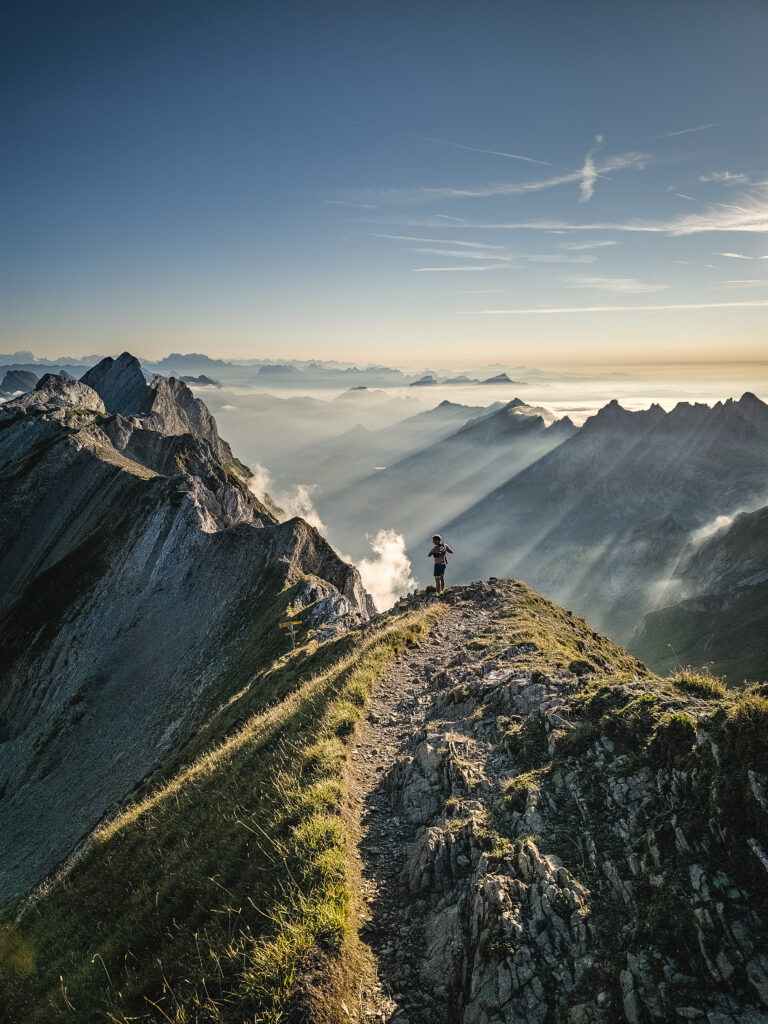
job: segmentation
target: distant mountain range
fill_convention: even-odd
[[[483,407],[467,406],[445,400],[432,409],[418,413],[390,426],[373,431],[357,424],[340,436],[300,448],[281,459],[280,474],[291,480],[322,483],[324,492],[332,492],[368,476],[379,467],[386,467],[412,453],[436,443],[455,431],[470,419],[486,411]]]
[[[695,532],[718,516],[731,514],[734,509],[757,506],[765,496],[768,476],[768,406],[748,392],[738,401],[730,400],[711,406],[681,403],[668,413],[658,406],[632,413],[612,401],[569,439],[483,497],[446,524],[444,531],[465,554],[466,561],[456,559],[461,579],[491,574],[520,576],[549,596],[591,617],[598,626],[632,645],[632,635],[639,619],[657,604],[660,584],[672,575]]]
[[[510,476],[557,446],[576,429],[567,418],[548,426],[540,410],[532,408],[517,398],[503,406],[484,411],[442,438],[436,438],[416,451],[348,486],[330,494],[318,472],[322,490],[317,499],[318,510],[329,526],[331,539],[355,555],[364,553],[365,535],[381,528],[393,528],[403,533],[410,544],[419,540],[425,532],[430,535],[444,523],[464,510],[480,495],[487,494]]]
[[[703,563],[742,565],[734,552],[747,554],[764,522],[758,514],[768,498],[768,407],[751,393],[712,406],[682,402],[668,413],[658,405],[633,413],[613,400],[577,429],[567,417],[552,424],[550,414],[519,399],[487,408],[444,402],[424,413],[407,415],[418,404],[411,394],[392,396],[382,387],[359,382],[361,374],[388,375],[389,367],[360,368],[318,362],[237,365],[205,356],[173,354],[157,364],[122,366],[135,392],[129,395],[117,378],[122,363],[108,359],[84,372],[83,382],[99,391],[101,374],[112,383],[104,406],[120,414],[168,424],[184,406],[174,429],[182,432],[195,416],[194,398],[182,381],[147,384],[157,367],[170,365],[200,387],[226,420],[228,432],[252,462],[263,462],[281,487],[294,483],[318,485],[313,497],[333,543],[356,559],[368,554],[368,537],[383,527],[403,533],[418,577],[429,572],[424,554],[435,530],[447,536],[456,550],[448,577],[457,583],[489,575],[514,575],[589,618],[658,668],[688,660],[712,666],[734,678],[765,673],[765,656],[755,638],[762,627],[763,582],[733,567],[720,577],[704,575]],[[284,375],[304,382],[324,376],[347,385],[334,401],[263,394],[242,395],[216,386],[229,371],[265,382],[279,378]],[[35,361],[2,371],[0,398],[7,399],[37,385],[45,364]],[[744,510],[751,516],[707,537],[706,525]],[[665,638],[671,629],[680,640],[673,652]],[[744,648],[737,648],[738,620],[744,624]],[[203,417],[192,426],[202,437],[207,428]],[[84,366],[69,364],[80,377]],[[437,381],[434,370],[420,376]]]
[[[172,353],[158,361],[142,359],[142,367],[149,380],[155,374],[191,379],[194,384],[201,376],[200,386],[206,386],[205,377],[230,386],[268,385],[279,387],[300,384],[309,387],[346,387],[353,386],[386,387],[436,385],[493,384],[506,383],[522,385],[523,381],[514,381],[504,372],[488,378],[431,371],[410,374],[398,368],[378,365],[353,365],[321,360],[223,360],[199,353]],[[30,352],[23,351],[5,355],[0,354],[0,376],[10,370],[36,373],[64,371],[79,378],[84,370],[100,362],[105,356],[92,356],[74,359],[69,356],[54,360],[38,359]],[[540,371],[532,371],[535,377]]]

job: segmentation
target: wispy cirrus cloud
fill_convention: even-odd
[[[480,272],[496,270],[519,269],[521,267],[508,263],[483,264],[467,265],[445,266],[416,267],[412,268],[412,272],[420,273],[451,272]]]
[[[583,166],[577,170],[567,170],[562,173],[545,178],[521,182],[497,182],[472,186],[421,186],[387,189],[368,190],[350,195],[343,202],[378,205],[382,203],[421,203],[459,199],[504,197],[534,193],[568,184],[579,184],[583,202],[592,196],[596,179],[606,177],[616,171],[631,168],[643,170],[651,159],[648,154],[637,152],[605,157],[599,162],[594,160],[594,149],[587,155]]]
[[[715,252],[714,255],[733,259],[750,260],[754,259],[751,256],[735,252]]]
[[[459,242],[435,239],[416,236],[376,233],[373,237],[399,241],[418,242],[426,241],[436,243],[432,245],[413,245],[407,250],[419,255],[439,256],[453,259],[478,261],[487,264],[483,269],[499,268],[504,265],[519,268],[523,263],[536,264],[590,264],[595,262],[597,258],[593,253],[585,252],[529,253],[508,250],[502,245],[486,245],[476,242],[468,242],[465,247]],[[464,263],[458,266],[411,268],[420,271],[445,271],[469,269],[471,265]],[[458,248],[448,248],[454,244]]]
[[[604,221],[580,223],[551,219],[511,221],[486,221],[452,218],[452,224],[456,227],[478,230],[526,230],[551,232],[556,230],[596,232],[600,231],[662,233],[672,236],[684,236],[707,232],[729,232],[762,233],[768,232],[768,186],[762,184],[739,196],[740,205],[704,204],[704,210],[663,220],[652,221],[638,218],[626,221]],[[439,221],[422,220],[418,222],[421,226],[439,226]]]
[[[721,172],[713,172],[706,174],[699,174],[698,181],[704,183],[716,182],[731,185],[748,184],[750,179],[745,173],[734,173],[727,171]]]
[[[593,290],[614,293],[630,294],[655,292],[666,290],[669,286],[665,284],[657,285],[645,283],[632,278],[616,278],[596,276],[579,276],[565,278],[566,287],[571,288]]]
[[[553,163],[523,155],[513,153],[470,146],[453,141],[446,140],[429,136],[425,136],[412,133],[404,133],[409,137],[432,143],[477,153],[511,159],[549,167],[553,167],[558,166]]]
[[[478,242],[448,239],[391,234],[373,232],[371,235],[379,238],[412,242],[427,243],[432,243],[444,245],[451,245],[470,248],[486,249],[503,249],[504,245],[499,245],[482,242]]]
[[[533,263],[552,264],[590,264],[595,262],[597,257],[591,254],[584,253],[571,256],[561,253],[555,254],[532,254],[525,257],[528,261]]]
[[[520,258],[515,254],[505,254],[493,251],[485,251],[481,250],[475,251],[460,249],[453,250],[449,249],[426,247],[415,247],[412,251],[420,254],[435,255],[465,259],[473,259],[483,261],[487,261],[492,260],[502,262],[512,262]]]
[[[764,299],[708,303],[685,303],[650,305],[607,305],[584,307],[563,306],[559,307],[543,307],[508,309],[493,309],[457,311],[457,315],[501,316],[512,315],[546,315],[614,312],[690,311],[695,310],[758,307],[768,307],[768,298]]]
[[[667,138],[696,133],[716,127],[716,123],[708,123],[695,127],[687,128],[670,131],[661,134],[658,138]]]
[[[577,242],[567,242],[559,243],[560,248],[571,251],[578,251],[597,248],[613,246],[619,244],[614,240],[603,240],[601,241]]]
[[[580,182],[580,202],[587,202],[593,195],[598,173],[595,166],[594,155],[602,145],[603,139],[602,135],[597,135],[595,139],[595,147],[587,153],[582,168],[582,176]]]

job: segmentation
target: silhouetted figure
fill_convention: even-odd
[[[437,534],[432,537],[434,547],[428,552],[428,557],[434,557],[434,568],[435,588],[438,595],[443,593],[445,589],[445,571],[448,553],[453,554],[453,549],[446,544],[444,544],[440,535]]]

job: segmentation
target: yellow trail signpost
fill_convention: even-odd
[[[290,633],[292,644],[292,649],[295,649],[296,644],[295,641],[295,627],[301,625],[301,620],[287,620],[280,622],[279,626],[283,629],[287,629]]]

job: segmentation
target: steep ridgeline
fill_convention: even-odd
[[[640,617],[656,606],[664,586],[699,529],[721,516],[764,504],[768,474],[768,405],[747,393],[738,402],[730,399],[713,407],[681,403],[668,413],[658,406],[637,413],[622,409],[615,400],[591,417],[575,435],[469,508],[441,531],[457,550],[467,551],[466,559],[454,558],[454,578],[476,577],[490,572],[521,577],[548,596],[589,616],[600,627],[628,644]]]
[[[453,433],[469,420],[486,411],[481,407],[467,406],[445,400],[433,408],[416,414],[396,423],[377,430],[370,430],[358,424],[337,437],[325,439],[318,443],[304,446],[280,458],[274,472],[290,481],[319,485],[324,493],[330,494],[343,489],[368,476],[378,467],[387,467],[428,446],[432,446]]]
[[[419,593],[362,628],[322,643],[302,629],[298,646],[217,710],[174,752],[149,790],[97,833],[78,861],[39,893],[15,925],[0,932],[0,990],[9,1024],[51,1024],[69,1020],[240,1023],[246,1021],[468,1024],[644,1024],[697,1020],[705,1024],[764,1024],[768,1016],[768,699],[765,686],[733,694],[711,677],[684,673],[662,680],[588,625],[512,580],[493,580],[450,590],[442,603]]]
[[[671,669],[677,664],[698,665],[716,664],[719,671],[735,682],[768,679],[768,506],[754,512],[738,514],[731,523],[727,520],[712,535],[687,549],[660,599],[661,607],[645,616],[631,642],[640,655],[660,667]]]
[[[547,425],[542,410],[529,406],[517,398],[488,414],[475,417],[448,436],[436,439],[426,447],[355,483],[332,494],[322,493],[317,498],[318,511],[329,524],[330,536],[345,550],[350,550],[354,557],[364,554],[365,534],[381,528],[393,528],[403,533],[409,546],[435,531],[437,522],[442,524],[460,513],[481,496],[489,493],[514,474],[556,448],[575,433],[576,429],[567,417]],[[468,576],[474,578],[485,569],[473,564]]]
[[[180,381],[156,378],[148,386],[136,359],[126,353],[117,360],[105,359],[78,381],[46,374],[31,392],[0,406],[0,574],[4,583],[0,600],[0,898],[13,897],[38,881],[69,854],[84,835],[140,781],[209,709],[243,685],[282,642],[278,624],[288,606],[314,606],[318,628],[367,617],[372,609],[355,570],[341,561],[314,529],[299,519],[280,524],[268,499],[260,500],[248,489],[249,470],[234,458],[206,407]]]

